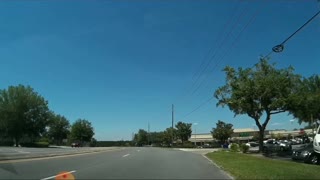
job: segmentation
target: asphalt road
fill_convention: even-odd
[[[133,148],[126,148],[114,150],[106,152],[102,152],[72,156],[49,158],[50,159],[32,160],[31,159],[21,162],[16,162],[6,163],[0,162],[0,179],[54,179],[54,176],[63,171],[71,172],[76,179],[231,179],[212,163],[200,154],[172,149],[166,149],[146,147],[142,148],[135,147]]]
[[[108,147],[94,148],[90,147],[72,148],[35,148],[15,147],[0,147],[0,160],[18,159],[25,158],[43,157],[70,154],[74,154],[79,153],[96,151],[100,151],[117,148],[115,147]]]

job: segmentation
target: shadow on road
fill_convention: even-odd
[[[10,163],[0,163],[0,171],[1,169],[12,173],[16,175],[18,174],[16,170],[12,164]],[[0,154],[0,159],[4,159],[6,156]]]

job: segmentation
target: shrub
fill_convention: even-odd
[[[193,148],[196,146],[191,142],[186,142],[182,144],[178,144],[174,145],[174,147],[179,148]]]
[[[41,137],[39,140],[39,142],[49,142],[49,139],[45,137]]]
[[[196,146],[194,144],[190,143],[185,143],[187,144],[183,144],[182,147],[183,148],[194,148]]]
[[[249,149],[249,148],[250,147],[245,144],[241,144],[240,149],[243,153],[247,153]]]
[[[2,141],[4,142],[0,142],[0,146],[13,146],[14,144],[14,142],[12,141]]]
[[[231,152],[238,152],[239,150],[239,145],[236,143],[232,143],[230,149]]]
[[[35,143],[35,147],[44,148],[49,147],[49,143],[47,142],[35,142],[34,145]]]

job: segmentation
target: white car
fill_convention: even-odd
[[[315,134],[316,134],[314,138],[313,144],[314,148],[314,150],[316,153],[320,153],[320,124],[319,126]]]
[[[245,144],[247,145],[245,146],[252,147],[258,147],[259,145],[259,143],[255,142],[249,142]]]

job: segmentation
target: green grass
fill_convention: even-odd
[[[207,154],[207,157],[211,159],[225,171],[232,175],[236,179],[320,179],[320,166],[306,164],[288,161],[284,161],[268,159],[263,157],[255,157],[247,154],[237,153],[223,151],[220,151]]]

